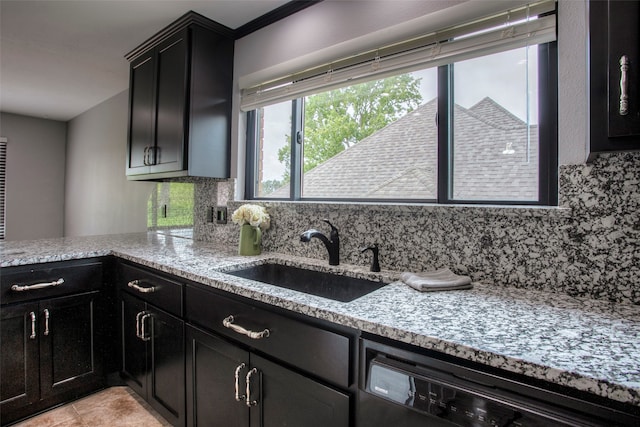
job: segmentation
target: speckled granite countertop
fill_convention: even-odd
[[[370,276],[366,268],[346,265],[330,268],[325,260],[313,260],[269,253],[254,257],[239,257],[233,248],[162,235],[142,233],[138,234],[10,242],[0,243],[0,263],[2,267],[108,255],[112,254],[175,275],[310,316],[327,320],[393,339],[530,376],[634,405],[640,406],[640,306],[611,304],[605,301],[569,297],[565,295],[479,284],[471,290],[427,293],[420,293],[399,282],[395,282],[359,299],[346,304],[223,274],[239,264],[252,264],[274,259],[295,265],[300,264],[349,275]],[[398,272],[384,271],[376,276],[393,282],[398,276]]]

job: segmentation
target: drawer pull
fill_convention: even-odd
[[[238,333],[246,336],[252,339],[260,339],[264,338],[269,337],[270,333],[269,329],[265,329],[261,332],[251,331],[233,323],[234,319],[233,315],[230,315],[223,320],[223,326],[232,330]]]
[[[257,368],[253,368],[247,373],[246,378],[246,406],[250,407],[254,406],[258,404],[258,400],[251,400],[251,377],[258,372]]]
[[[142,293],[151,293],[156,291],[156,289],[154,286],[148,287],[144,287],[139,285],[142,283],[142,280],[134,280],[129,282],[128,283],[128,287],[132,288]]]
[[[240,401],[241,401],[245,398],[245,394],[240,395],[240,372],[247,366],[243,363],[236,367],[235,372],[235,400],[239,402]]]
[[[31,322],[31,334],[29,338],[33,340],[36,339],[36,316],[34,312],[30,312],[29,314]]]
[[[61,278],[57,280],[52,282],[34,284],[32,285],[21,285],[15,284],[11,286],[11,290],[17,292],[40,289],[57,286],[66,282]]]
[[[49,324],[50,318],[50,313],[48,309],[44,309],[45,322],[45,326],[44,335],[47,336],[50,334]]]

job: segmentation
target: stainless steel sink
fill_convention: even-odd
[[[366,279],[356,278],[274,263],[268,263],[226,272],[228,274],[277,286],[342,302],[349,302],[376,290],[386,285],[386,283]]]

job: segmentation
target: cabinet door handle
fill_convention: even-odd
[[[246,400],[245,402],[246,406],[250,407],[254,406],[258,404],[258,400],[251,400],[251,377],[258,372],[257,368],[253,368],[247,373],[246,378]]]
[[[140,326],[141,322],[140,321],[141,315],[142,317],[145,313],[146,312],[142,311],[136,314],[136,336],[141,339],[143,338],[141,335]]]
[[[134,280],[129,282],[128,283],[128,287],[132,288],[142,293],[151,293],[156,291],[156,290],[155,286],[146,287],[140,286],[143,282],[142,280]]]
[[[30,312],[29,314],[31,322],[31,334],[29,338],[33,340],[36,339],[36,315],[34,312]]]
[[[44,309],[45,325],[45,329],[43,334],[47,337],[50,333],[49,323],[50,319],[50,313],[48,309]]]
[[[240,372],[247,366],[243,363],[240,364],[240,365],[236,367],[235,372],[234,379],[235,377],[235,400],[239,402],[240,401],[241,401],[245,398],[245,394],[240,395]]]
[[[251,331],[233,323],[234,319],[233,315],[230,315],[223,320],[223,326],[232,330],[238,333],[246,336],[252,339],[260,339],[264,338],[269,337],[270,333],[269,329],[265,329],[261,332]]]
[[[140,317],[140,322],[141,326],[140,331],[141,333],[139,337],[142,341],[148,341],[152,338],[147,336],[145,329],[145,320],[148,318],[152,317],[152,313],[145,312],[141,318]]]
[[[150,146],[150,165],[152,166],[158,164],[159,159],[160,155],[160,147],[156,146],[152,146],[151,148]]]
[[[150,151],[151,147],[148,146],[144,148],[143,164],[146,166],[150,166],[151,165],[150,160]]]
[[[620,96],[619,115],[627,115],[629,111],[628,90],[628,73],[630,61],[627,55],[623,55],[620,59],[619,63],[620,65]]]
[[[65,283],[64,279],[60,277],[60,279],[51,282],[32,284],[34,285],[22,285],[14,284],[11,286],[11,290],[17,292],[27,291],[32,290],[41,289],[50,287],[54,287]]]

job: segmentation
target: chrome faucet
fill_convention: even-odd
[[[329,253],[329,265],[339,265],[339,237],[337,228],[330,223],[327,219],[323,219],[331,228],[330,237],[328,238],[318,230],[314,229],[310,229],[302,233],[300,237],[300,241],[305,242],[309,242],[313,237],[317,238],[323,242]]]

